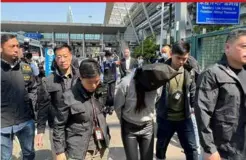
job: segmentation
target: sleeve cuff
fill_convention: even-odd
[[[212,145],[214,146],[212,146],[208,148],[204,148],[204,152],[209,153],[207,154],[212,154],[216,152],[217,152],[217,150],[216,146]]]
[[[65,152],[64,148],[58,148],[60,149],[55,149],[56,151],[56,155],[58,155]]]
[[[38,134],[43,133],[45,133],[45,128],[38,128],[37,131]]]

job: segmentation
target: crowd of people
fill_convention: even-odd
[[[131,56],[130,50],[126,48],[122,59],[116,61],[112,52],[105,50],[105,59],[100,63],[92,58],[85,58],[79,63],[68,44],[57,45],[54,49],[55,57],[52,67],[53,72],[47,77],[32,63],[30,55],[22,55],[18,41],[14,35],[1,35],[1,151],[1,160],[8,160],[12,158],[13,138],[18,138],[22,151],[23,160],[34,160],[35,156],[34,144],[42,148],[44,141],[44,136],[47,121],[49,126],[50,138],[53,159],[60,160],[107,160],[110,146],[110,129],[106,121],[107,114],[111,114],[115,111],[121,127],[121,136],[127,160],[152,160],[154,156],[158,160],[165,160],[167,148],[172,137],[176,132],[187,160],[246,160],[246,45],[246,29],[237,29],[231,31],[226,38],[224,53],[220,61],[202,70],[194,57],[190,53],[190,44],[182,40],[171,45],[164,45],[157,60],[151,64],[146,64],[141,56],[136,59]],[[158,127],[155,131],[155,122]],[[157,139],[154,145],[155,134]]]

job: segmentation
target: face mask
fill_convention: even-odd
[[[168,58],[168,56],[167,55],[163,53],[162,55],[161,53],[161,57],[164,58]]]

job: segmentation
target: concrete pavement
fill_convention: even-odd
[[[110,127],[111,139],[110,149],[109,160],[126,160],[123,145],[121,140],[120,125],[118,120],[115,114],[112,115],[107,117],[107,121]],[[181,152],[182,150],[176,136],[174,136],[171,141],[168,148],[167,155],[167,160],[183,160],[185,159],[185,155]],[[36,151],[36,156],[35,160],[52,160],[52,155],[49,138],[49,132],[47,128],[44,138],[44,140],[45,140],[43,148],[39,148],[35,147]],[[20,148],[18,143],[15,139],[14,143],[13,156],[13,160],[21,160],[21,155]],[[156,137],[155,140],[156,142]]]

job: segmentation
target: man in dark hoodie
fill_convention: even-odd
[[[55,47],[54,50],[55,56],[55,60],[52,67],[53,71],[53,73],[49,76],[43,79],[41,87],[39,88],[38,97],[38,103],[37,130],[38,134],[36,137],[36,144],[39,148],[43,146],[43,137],[45,130],[47,120],[49,119],[51,123],[50,128],[53,128],[53,123],[54,119],[53,119],[56,114],[56,110],[62,102],[63,100],[63,94],[66,90],[70,90],[71,86],[72,86],[73,80],[77,78],[79,74],[77,69],[78,65],[76,60],[73,58],[70,46],[66,44],[62,44]],[[52,134],[50,138],[51,140],[51,144],[53,148],[52,139]],[[74,61],[75,67],[73,64]]]

